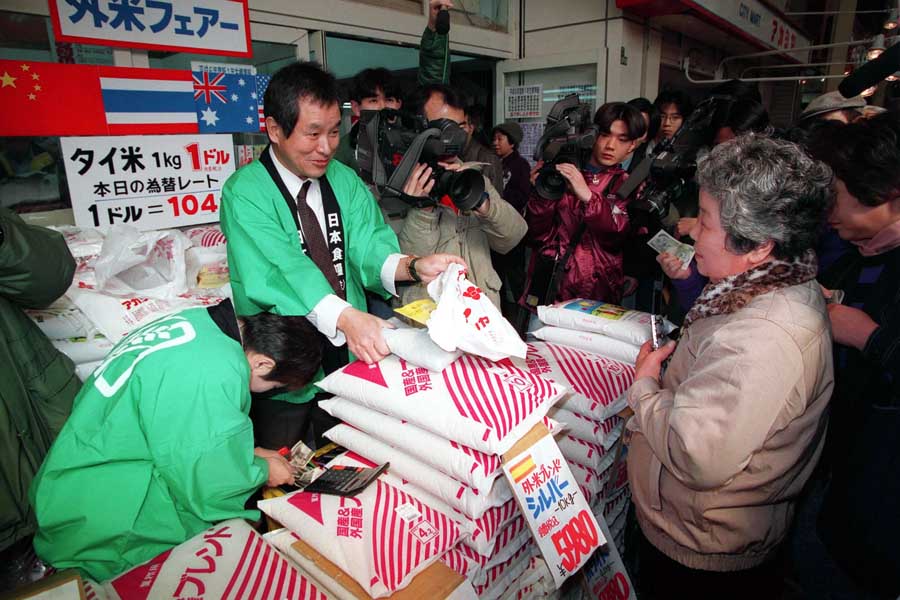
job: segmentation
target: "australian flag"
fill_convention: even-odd
[[[259,100],[255,74],[239,73],[231,73],[223,71],[204,70],[192,72],[193,76],[194,101],[201,133],[221,133],[254,132],[258,131],[258,106]]]

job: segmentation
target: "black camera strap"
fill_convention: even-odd
[[[430,127],[415,137],[384,187],[382,191],[383,196],[399,197],[408,203],[411,197],[402,192],[403,187],[417,165],[423,149],[430,137],[441,135],[441,130]],[[385,168],[376,159],[377,168],[383,173]],[[422,207],[435,205],[433,201],[422,203]]]

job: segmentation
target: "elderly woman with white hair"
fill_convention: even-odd
[[[832,173],[826,165],[810,158],[794,144],[750,134],[720,144],[699,162],[700,214],[693,231],[698,269],[710,280],[684,321],[679,343],[672,342],[653,352],[647,343],[638,357],[635,382],[626,395],[632,411],[627,468],[642,537],[638,551],[640,587],[647,597],[734,598],[779,598],[782,579],[778,556],[793,515],[796,499],[821,454],[826,424],[826,408],[833,388],[832,341],[825,301],[816,280],[816,259],[812,249],[830,204]],[[663,374],[663,361],[671,358]]]

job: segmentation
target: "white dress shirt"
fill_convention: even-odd
[[[306,317],[313,326],[330,340],[337,347],[347,342],[343,333],[337,330],[337,321],[341,313],[347,308],[352,308],[352,305],[335,294],[330,294],[321,299]],[[311,179],[305,201],[315,214],[323,235],[327,239],[326,221],[321,191],[318,179]],[[395,252],[387,257],[380,271],[380,279],[385,290],[396,297],[395,276],[399,261],[406,256]],[[295,200],[305,180],[297,176],[280,163],[273,149],[269,150],[274,165],[288,192]]]

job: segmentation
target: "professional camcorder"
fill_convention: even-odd
[[[450,171],[440,166],[438,162],[460,156],[467,142],[467,134],[455,121],[444,119],[426,122],[424,118],[392,109],[377,111],[360,111],[357,157],[363,179],[377,187],[383,198],[398,198],[415,207],[433,206],[439,204],[444,196],[448,196],[457,208],[464,211],[475,210],[483,203],[485,195],[484,178],[477,170]],[[418,163],[430,165],[435,183],[428,197],[412,197],[402,192],[403,186]]]
[[[591,107],[587,104],[581,103],[577,94],[571,94],[554,104],[549,113],[543,134],[537,144],[534,155],[534,160],[543,160],[543,165],[539,171],[535,183],[535,190],[540,196],[549,200],[559,200],[566,190],[566,180],[556,168],[556,164],[571,163],[581,170],[588,161],[598,134],[597,127],[592,123]]]
[[[618,189],[616,195],[623,199],[628,199],[646,181],[645,187],[629,202],[629,210],[645,212],[664,222],[672,205],[686,192],[692,181],[696,168],[696,158],[701,149],[710,146],[717,130],[735,99],[730,96],[712,96],[698,105],[673,138],[664,141],[655,150],[654,154],[645,158]]]

